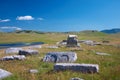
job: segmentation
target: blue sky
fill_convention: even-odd
[[[22,30],[20,29],[26,30],[30,30],[49,31],[57,31],[61,32],[70,31],[92,30],[99,30],[115,28],[120,28],[120,0],[0,0],[0,30],[9,29]]]

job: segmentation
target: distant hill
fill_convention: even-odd
[[[108,33],[109,34],[120,33],[120,29],[118,28],[116,29],[103,30],[100,32]]]

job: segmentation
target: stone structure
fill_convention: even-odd
[[[1,69],[0,70],[0,80],[1,80],[12,75],[13,74],[5,70]]]
[[[62,63],[67,62],[72,62],[76,61],[77,57],[77,54],[74,52],[50,52],[46,54],[46,55],[43,59],[44,62],[64,62]]]
[[[26,55],[24,56],[29,55],[35,55],[39,53],[37,50],[33,50],[29,49],[27,50],[21,50],[19,51],[19,55]]]
[[[67,47],[78,47],[78,44],[77,35],[68,35],[67,42]]]
[[[99,71],[99,66],[96,64],[84,64],[70,63],[56,63],[54,66],[54,70],[57,71],[70,70],[84,73],[94,73]]]

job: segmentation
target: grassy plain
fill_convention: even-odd
[[[118,34],[110,35],[98,32],[82,32],[78,33],[48,33],[44,34],[28,33],[18,33],[20,34],[12,33],[0,33],[0,43],[4,43],[23,42],[40,42],[38,41],[44,42],[49,45],[56,45],[56,42],[60,41],[67,38],[68,34],[73,34],[78,35],[78,39],[81,40],[92,40],[102,42],[103,40],[107,40],[110,41],[109,45],[101,45],[91,46],[83,44],[81,44],[81,48],[85,49],[82,51],[75,51],[77,54],[78,58],[76,62],[74,63],[83,63],[98,64],[100,69],[99,72],[100,73],[90,74],[86,74],[78,72],[69,71],[65,71],[57,72],[53,71],[53,67],[54,63],[45,63],[41,61],[42,57],[48,52],[55,51],[71,51],[71,48],[61,47],[57,49],[49,49],[44,47],[40,49],[36,49],[39,50],[39,55],[29,56],[28,56],[26,60],[22,61],[0,61],[0,68],[10,71],[10,72],[14,74],[10,77],[3,79],[4,80],[70,80],[70,78],[75,77],[79,77],[84,79],[85,80],[120,80],[120,35]],[[95,52],[104,52],[110,54],[110,56],[104,56],[96,55]],[[29,69],[38,69],[39,71],[39,73],[35,74],[28,73]],[[4,52],[5,49],[1,49],[3,50],[0,50],[0,57],[7,55]]]

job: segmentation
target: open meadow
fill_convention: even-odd
[[[5,61],[0,61],[0,68],[3,69],[4,69],[12,73],[13,73],[13,75],[2,80],[70,80],[70,78],[77,77],[81,78],[85,80],[120,80],[120,34],[106,34],[99,32],[91,32],[87,31],[89,32],[84,32],[58,33],[46,33],[42,34],[32,33],[0,33],[0,44],[5,43],[24,42],[44,42],[46,43],[42,45],[42,48],[38,49],[39,53],[38,55],[29,56],[28,55],[26,59],[21,61],[17,60]],[[99,73],[94,73],[88,74],[90,73],[84,73],[69,71],[65,71],[55,72],[53,69],[53,67],[54,63],[51,63],[43,62],[42,59],[47,52],[60,51],[71,51],[72,49],[73,48],[61,47],[60,47],[56,49],[51,49],[44,47],[47,45],[56,45],[57,42],[67,39],[67,37],[69,34],[73,34],[78,36],[78,40],[91,40],[99,42],[105,41],[109,41],[109,43],[107,43],[100,45],[92,46],[80,43],[81,46],[80,47],[84,50],[72,50],[77,53],[77,57],[78,57],[77,61],[75,63],[97,64],[99,65]],[[4,56],[8,55],[4,53],[5,49],[0,49],[0,58]],[[35,74],[29,73],[30,68],[31,69],[37,69],[39,72]],[[97,55],[96,52],[101,52],[111,54],[109,55]],[[26,46],[25,48],[27,48]]]

